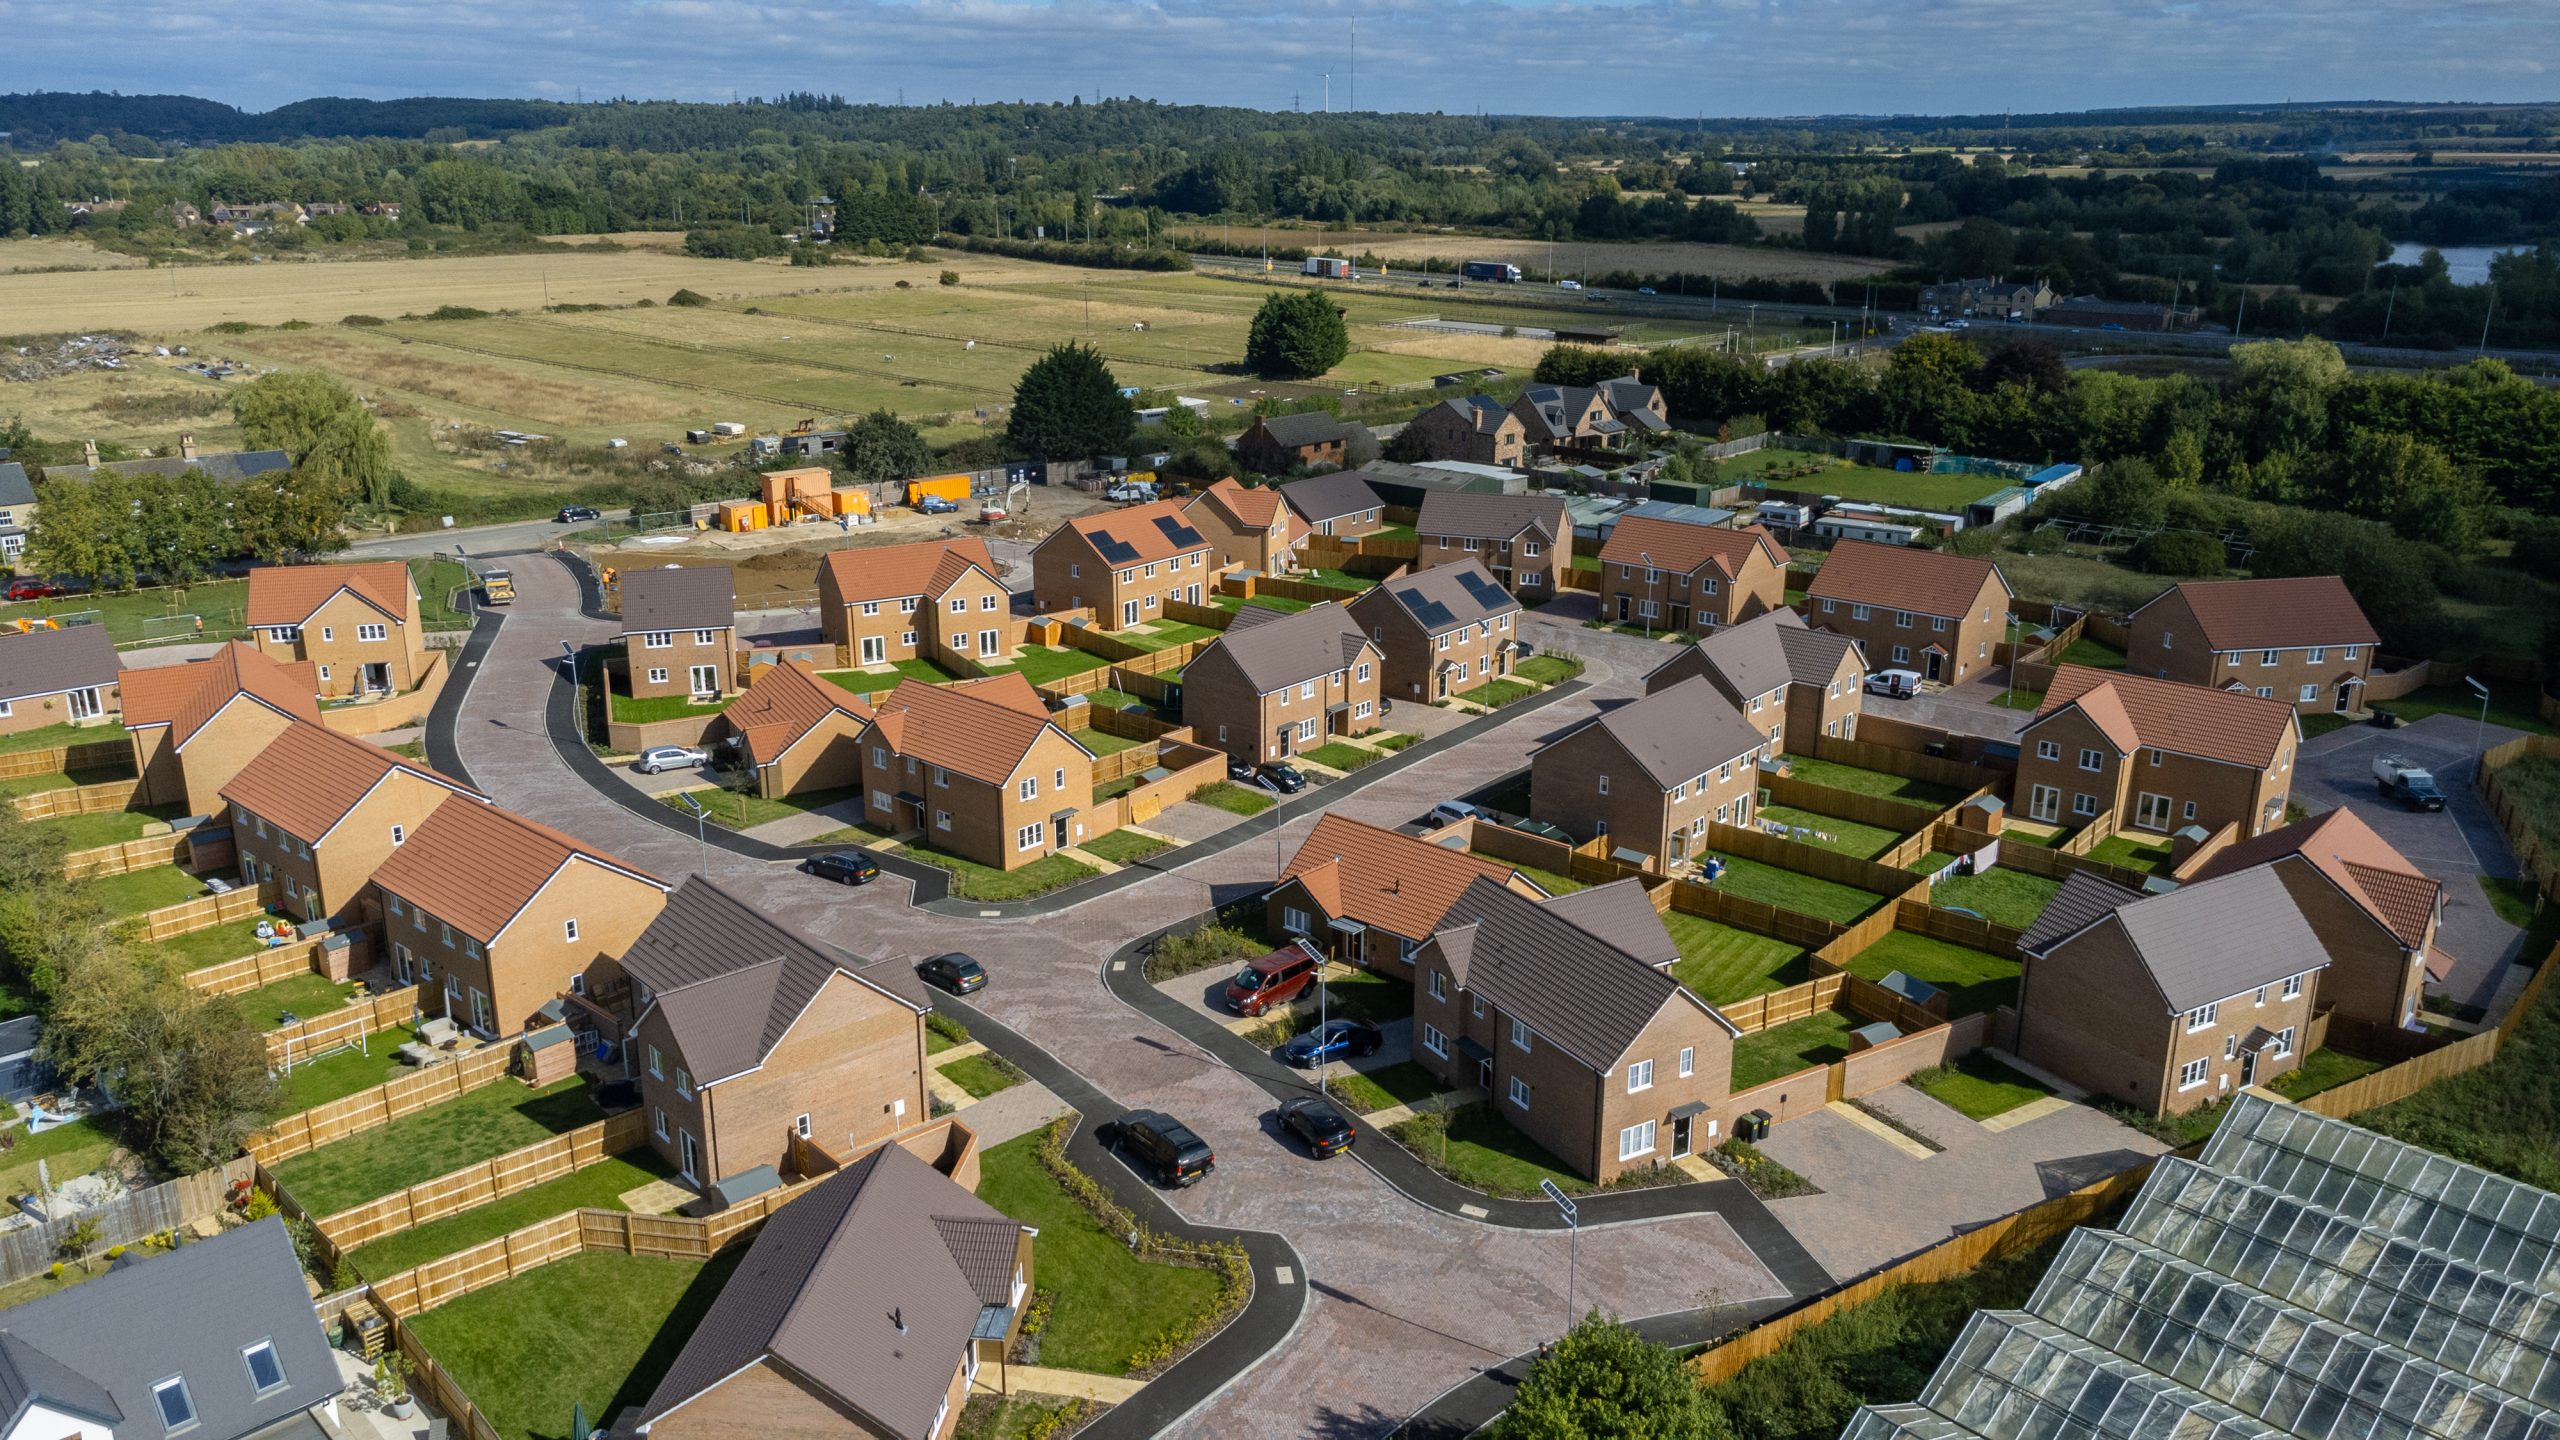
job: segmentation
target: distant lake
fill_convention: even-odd
[[[2457,284],[2478,285],[2488,283],[2491,260],[2500,255],[2521,252],[2531,247],[2460,246],[2456,247],[2438,247],[2445,262],[2449,278]],[[2387,263],[2413,266],[2420,263],[2428,246],[2418,243],[2403,242],[2395,244]]]

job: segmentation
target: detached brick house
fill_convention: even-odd
[[[1926,680],[1954,684],[1983,675],[1993,667],[1993,647],[2003,638],[2013,591],[1998,566],[1986,558],[1858,540],[1839,541],[1808,588],[1804,611],[1809,622],[1857,638],[1871,667],[1915,670]]]
[[[732,693],[737,687],[739,642],[735,623],[734,574],[729,566],[627,570],[620,578],[618,588],[631,694],[636,698],[674,697],[707,700]]]
[[[983,540],[971,537],[829,552],[820,563],[817,578],[821,627],[827,642],[843,647],[849,665],[870,667],[918,657],[945,661],[954,654],[989,664],[1009,660],[1019,651],[1023,624],[1011,614],[1011,597]]]
[[[1528,431],[1520,416],[1487,395],[1474,395],[1442,401],[1425,409],[1405,425],[1403,440],[1421,459],[1467,462],[1517,468],[1528,460]]]
[[[2128,669],[2166,679],[2241,691],[2291,704],[2303,714],[2360,712],[2363,690],[2380,639],[2339,576],[2191,581],[2173,586],[2135,611],[2128,622]]]
[[[1194,528],[1211,542],[1216,557],[1213,563],[1221,569],[1250,569],[1264,575],[1282,574],[1295,568],[1295,553],[1309,532],[1304,521],[1288,508],[1277,488],[1247,487],[1230,477],[1215,482],[1183,505],[1183,512]]]
[[[1531,758],[1531,817],[1560,826],[1582,841],[1605,836],[1613,851],[1630,852],[1666,871],[1707,851],[1711,822],[1750,827],[1757,800],[1757,762],[1774,745],[1703,676],[1694,676],[1604,713],[1540,748]]]
[[[1481,877],[1470,884],[1437,933],[1416,955],[1413,1059],[1451,1085],[1483,1087],[1489,1109],[1579,1173],[1604,1184],[1632,1170],[1683,1158],[1713,1143],[1717,1125],[1709,1117],[1730,1093],[1735,1026],[1655,964],[1571,918],[1572,908],[1534,901]],[[1628,885],[1624,898],[1662,927],[1638,888]]]
[[[1782,609],[1716,632],[1686,648],[1643,677],[1648,695],[1695,677],[1705,677],[1748,724],[1770,739],[1773,751],[1810,753],[1815,735],[1854,740],[1863,702],[1865,671],[1857,643],[1843,635],[1808,627],[1795,611]]]
[[[2320,1002],[2338,1015],[2386,1029],[2414,1028],[2427,980],[2443,981],[2454,960],[2435,945],[2445,900],[2443,885],[2421,873],[2351,810],[2343,807],[2225,847],[2196,872],[2198,882],[2261,867],[2275,873],[2318,938],[2330,964],[2320,983]]]
[[[18,568],[34,528],[37,505],[34,491],[25,466],[15,461],[0,461],[0,573],[13,572]]]
[[[144,807],[183,805],[188,815],[209,815],[221,810],[220,789],[289,726],[298,721],[319,726],[322,716],[315,700],[316,670],[310,662],[279,663],[242,642],[227,642],[210,657],[187,664],[127,671],[123,686],[124,719],[141,785],[135,799]]]
[[[1373,533],[1383,526],[1384,503],[1357,471],[1339,471],[1288,482],[1277,489],[1310,533],[1349,538]]]
[[[460,783],[384,749],[299,720],[278,734],[218,792],[230,813],[242,884],[279,886],[281,907],[298,920],[354,921],[377,872],[447,802],[485,808],[488,799]]]
[[[1478,561],[1404,574],[1372,588],[1348,604],[1349,613],[1380,649],[1384,676],[1381,693],[1395,700],[1436,701],[1507,675],[1529,647],[1519,639],[1518,619],[1523,607]]]
[[[1322,813],[1265,900],[1269,931],[1305,940],[1335,961],[1403,976],[1411,971],[1386,968],[1390,960],[1407,968],[1470,884],[1480,878],[1541,900],[1545,894],[1508,865],[1424,838],[1360,822],[1334,812]]]
[[[452,1019],[487,1040],[517,1034],[556,998],[608,988],[619,978],[615,961],[661,910],[669,883],[552,829],[491,804],[453,804],[439,807],[380,866],[373,877],[383,896],[383,935],[396,978],[419,986],[424,1008]]]
[[[757,794],[772,798],[860,785],[862,778],[860,736],[875,714],[864,698],[815,675],[805,664],[789,662],[758,667],[748,688],[721,716],[742,760],[755,772]]]
[[[1092,828],[1092,754],[1050,720],[1038,696],[1018,673],[945,687],[907,680],[876,700],[876,714],[862,733],[863,777],[873,825],[917,834],[930,846],[998,869],[1018,868],[1115,827]]]
[[[2159,1116],[2186,1112],[2248,1085],[2265,1084],[2297,1066],[2326,954],[2277,873],[2259,866],[2149,897],[2082,872],[2074,872],[2018,945],[2023,963],[2018,1003],[2018,1055],[2091,1091]]]
[[[406,692],[421,683],[427,662],[419,595],[409,568],[398,560],[374,563],[260,567],[249,573],[244,614],[251,641],[264,654],[283,663],[307,661],[315,664],[319,693],[327,698]]]
[[[1251,762],[1279,759],[1322,744],[1337,735],[1361,734],[1378,727],[1381,651],[1343,606],[1328,602],[1291,614],[1251,605],[1239,608],[1233,626],[1191,660],[1183,674],[1184,716],[1198,742]]]
[[[1783,608],[1788,554],[1761,526],[1735,530],[1631,514],[1619,520],[1600,550],[1601,616],[1625,624],[1650,624],[1654,629],[1684,632],[1730,626]]]
[[[2016,792],[2028,820],[2075,825],[2107,812],[2120,829],[2166,835],[2194,824],[2209,833],[2230,822],[2244,840],[2282,824],[2300,732],[2292,706],[2243,694],[2068,664],[2060,666],[2035,717],[2021,730]]]
[[[1319,410],[1260,418],[1234,442],[1235,456],[1249,469],[1264,474],[1282,474],[1297,468],[1340,467],[1347,466],[1351,429],[1331,414]]]
[[[1164,601],[1204,604],[1221,571],[1212,543],[1185,516],[1180,500],[1166,499],[1105,513],[1075,517],[1043,539],[1032,552],[1035,597],[1041,612],[1091,609],[1098,629],[1111,632],[1161,619]]]
[[[795,1440],[945,1440],[956,1431],[971,1393],[1005,1391],[1005,1356],[1019,1332],[1034,1275],[1034,1230],[1003,1215],[926,1161],[891,1143],[856,1159],[768,1219],[636,1418],[635,1433],[650,1440],[728,1440],[748,1436]]]
[[[925,1071],[925,1011],[858,974],[859,961],[818,943],[701,876],[687,878],[621,956],[636,1008],[627,1054],[649,1115],[651,1145],[690,1182],[701,1188],[764,1167],[785,1171],[795,1134],[842,1158],[880,1146],[931,1118]]]
[[[1561,593],[1563,573],[1572,568],[1573,529],[1562,497],[1434,491],[1424,498],[1416,525],[1417,553],[1413,570],[1479,559],[1499,582],[1529,605],[1542,604]]]
[[[64,724],[101,723],[99,739],[113,738],[103,723],[121,710],[121,661],[105,625],[94,624],[0,634],[0,735]]]

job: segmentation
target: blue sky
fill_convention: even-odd
[[[2285,99],[2530,100],[2560,97],[2560,7],[2551,0],[1684,0],[1490,4],[1474,0],[704,0],[0,0],[1,87],[191,93],[257,109],[318,94],[713,99],[805,89],[879,102],[1138,95],[1174,102],[1319,109],[1329,70],[1334,106],[1381,109],[1603,114],[1762,115],[2029,110]],[[1357,82],[1349,37],[1358,16]]]

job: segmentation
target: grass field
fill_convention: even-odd
[[[171,863],[78,882],[82,893],[98,901],[111,919],[139,915],[149,911],[175,905],[208,893],[202,879]]]
[[[1524,284],[1495,290],[1527,290],[1548,276],[1551,263],[1558,276],[1613,270],[1722,276],[1740,279],[1833,279],[1875,273],[1885,262],[1829,253],[1671,241],[1629,243],[1540,241],[1469,235],[1416,235],[1396,231],[1324,229],[1299,225],[1235,226],[1196,224],[1184,228],[1187,233],[1222,237],[1235,246],[1267,243],[1274,246],[1375,254],[1391,263],[1390,279],[1401,273],[1397,261],[1488,259],[1514,264],[1523,270]],[[1799,228],[1802,207],[1795,207]]]
[[[1077,847],[1114,864],[1128,865],[1172,847],[1173,842],[1127,829],[1109,832]]]
[[[143,837],[146,827],[154,822],[180,818],[185,812],[185,806],[179,805],[146,810],[105,811],[76,816],[67,816],[30,823],[39,833],[59,841],[67,852],[123,843]]]
[[[2008,482],[1997,476],[1976,474],[1903,472],[1850,462],[1827,454],[1768,448],[1718,463],[1715,471],[1718,482],[1725,485],[1762,481],[1776,489],[1840,496],[1844,499],[1905,505],[1950,512],[2003,488]],[[1809,467],[1820,467],[1814,474],[1791,476],[1779,473]]]
[[[1589,1193],[1595,1188],[1589,1180],[1565,1167],[1556,1157],[1522,1131],[1491,1111],[1491,1102],[1479,1102],[1397,1124],[1390,1132],[1431,1167],[1472,1189],[1507,1198],[1534,1198],[1542,1194],[1541,1181],[1551,1182],[1568,1193]]]
[[[1683,958],[1670,973],[1684,985],[1712,1004],[1724,1004],[1783,989],[1811,978],[1802,948],[1710,920],[1674,911],[1662,917]]]
[[[1367,1071],[1355,1071],[1338,1067],[1328,1076],[1328,1086],[1335,1097],[1363,1115],[1403,1104],[1410,1104],[1443,1092],[1446,1088],[1436,1077],[1416,1063],[1407,1061]]]
[[[371,1035],[363,1049],[344,1049],[316,1061],[298,1065],[280,1078],[268,1111],[271,1119],[293,1114],[351,1095],[413,1071],[396,1060],[397,1049],[416,1037],[413,1026],[398,1023]]]
[[[1719,888],[1738,895],[1806,915],[1846,924],[1885,902],[1882,895],[1748,859],[1715,852],[1725,863],[1723,873],[1714,883]]]
[[[2173,853],[2169,842],[2119,833],[2108,835],[2089,850],[2090,858],[2106,863],[2148,871],[2167,865]]]
[[[1940,811],[1964,798],[1965,793],[1955,787],[1805,756],[1787,755],[1788,773],[1811,783],[1902,802],[1922,811]]]
[[[660,797],[663,804],[690,820],[694,812],[681,802],[679,794],[703,806],[711,824],[738,831],[823,808],[842,801],[861,798],[859,787],[840,787],[776,799],[722,788],[701,789],[668,794]]]
[[[2015,1001],[2020,967],[2015,961],[1904,930],[1895,930],[1847,962],[1851,973],[1875,982],[1896,969],[1947,992],[1951,1017],[1984,1012]]]
[[[62,748],[70,746],[123,741],[126,733],[119,726],[112,724],[73,725],[67,721],[0,735],[0,754],[12,754],[26,751]],[[0,604],[0,619],[21,613],[15,605]]]
[[[2022,929],[2031,927],[2061,887],[2061,881],[1996,867],[1970,876],[1948,876],[1932,888],[1931,904],[1969,910],[1996,924]]]
[[[2358,1078],[2380,1068],[2378,1063],[2322,1047],[2307,1053],[2297,1068],[2271,1081],[2269,1088],[2298,1101]]]
[[[1239,815],[1250,816],[1272,808],[1277,802],[1269,793],[1218,780],[1194,793],[1191,799],[1205,805]]]
[[[983,1099],[1019,1083],[1023,1077],[1022,1072],[1003,1063],[990,1053],[979,1053],[947,1062],[938,1067],[942,1074],[975,1098]]]
[[[1003,901],[1030,898],[1098,874],[1092,867],[1063,854],[1053,853],[1011,870],[1001,870],[919,844],[910,845],[900,853],[907,858],[951,872],[951,893],[962,898],[989,901]]]

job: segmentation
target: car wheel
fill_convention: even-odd
[[[840,877],[840,883],[850,886],[859,883],[857,877],[851,874],[847,874]]]

